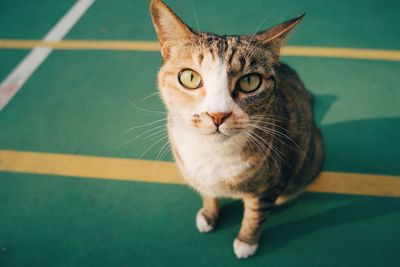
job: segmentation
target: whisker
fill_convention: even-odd
[[[132,127],[126,130],[120,134],[118,135],[121,136],[135,129],[146,127],[157,123],[162,122],[167,120],[167,118],[162,118],[164,119],[157,120],[153,122],[146,124]]]
[[[274,138],[289,148],[299,152],[303,152],[300,147],[292,138],[287,135],[283,133],[278,130],[272,128],[268,128],[255,124],[250,124],[251,126],[260,130],[265,133],[270,134],[270,136]],[[293,147],[290,146],[280,139],[273,134],[276,134],[287,139],[297,147],[297,149]],[[275,124],[274,126],[276,126]]]
[[[129,104],[136,109],[140,111],[146,112],[151,114],[158,115],[165,115],[168,113],[166,112],[156,111],[140,108],[142,107],[139,107],[132,102],[132,101],[128,99]]]
[[[273,128],[275,128],[275,127],[287,133],[289,133],[289,131],[285,128],[275,123],[270,122],[261,120],[257,121],[253,124],[259,125],[258,126],[266,128],[266,129],[277,130]],[[274,126],[271,128],[266,127],[269,125],[270,126]]]
[[[139,101],[142,102],[143,102],[152,97],[161,94],[158,92],[159,91],[155,92],[147,96],[146,96]]]
[[[158,154],[157,153],[156,161],[159,161],[161,158],[162,153],[163,155],[164,150],[167,146],[169,143],[168,139],[161,148]]]
[[[166,145],[167,145],[164,150],[161,154],[160,159],[159,157],[159,161],[162,161],[164,157],[168,154],[168,152],[172,151],[171,150],[169,144],[170,146],[170,142],[168,141]]]
[[[250,118],[277,118],[287,121],[291,121],[287,118],[282,116],[277,115],[265,114],[266,115],[262,114],[258,114],[260,115],[251,115]]]
[[[270,12],[266,14],[266,15],[259,24],[256,28],[250,39],[250,40],[246,47],[245,51],[247,51],[249,47],[249,46],[253,40],[259,30],[264,23],[269,17],[272,13],[273,12]],[[247,60],[248,56],[247,57],[248,53],[246,53],[244,58]]]
[[[194,17],[196,22],[197,28],[197,32],[200,32],[200,28],[198,20],[197,14],[193,1],[191,1],[192,10],[194,14]]]
[[[263,141],[257,138],[253,135],[254,133],[255,132],[248,131],[248,133],[259,146],[261,150],[260,151],[260,152],[264,152],[263,155],[265,155],[267,157],[269,156],[269,152],[267,148],[262,142]],[[267,154],[264,154],[265,153]]]
[[[254,145],[256,146],[256,147],[262,155],[266,158],[267,158],[267,155],[264,154],[265,151],[262,149],[261,148],[254,140],[254,139],[249,131],[245,130],[244,132],[246,136],[247,136],[249,141]]]
[[[165,124],[161,125],[160,125],[146,131],[125,142],[117,146],[116,148],[120,148],[132,142],[140,137],[141,137],[150,132],[160,128],[163,127],[165,127]]]
[[[161,148],[158,154],[157,153],[156,161],[153,165],[153,168],[152,175],[154,175],[157,168],[162,158],[161,157],[163,153],[164,148],[167,152],[169,147],[168,144],[169,146],[169,140],[167,140]]]
[[[259,127],[253,125],[253,127],[260,130],[265,133],[266,133],[271,137],[279,142],[283,145],[290,149],[291,149],[298,152],[302,152],[299,146],[293,141],[293,144],[298,148],[291,146],[285,142],[277,136],[274,134],[277,134],[282,137],[283,136],[279,135],[281,133],[276,131],[271,131],[259,128]]]
[[[291,121],[288,119],[284,117],[280,116],[272,116],[274,115],[268,116],[264,116],[262,115],[256,116],[252,115],[254,116],[250,116],[250,121],[259,122],[273,123],[275,124],[277,122],[291,125]]]
[[[153,137],[161,133],[163,133],[164,134],[166,129],[162,129],[145,137],[145,139],[151,139],[151,137]]]
[[[263,44],[263,41],[262,40],[258,40],[252,47],[249,51],[248,50],[245,56],[245,60],[247,60],[250,56],[254,55],[253,54],[256,50],[257,49]],[[248,48],[247,46],[246,51]]]
[[[169,136],[163,136],[165,137],[161,138],[155,142],[147,149],[140,155],[138,159],[142,159],[142,157],[156,145],[163,140]]]
[[[278,157],[281,160],[289,167],[291,167],[290,164],[286,163],[288,162],[282,158],[283,154],[282,157],[280,152],[279,154],[279,151],[275,148],[273,144],[271,143],[270,147],[272,152],[274,152],[275,152],[275,153]],[[278,169],[280,170],[279,166]],[[271,152],[271,157],[272,155],[272,154]]]
[[[259,135],[254,131],[252,131],[252,135],[253,133],[257,139],[258,137],[258,139],[262,144],[264,139],[262,138],[264,137],[262,137]]]
[[[250,122],[258,123],[262,123],[276,125],[281,127],[283,127],[277,124],[278,123],[289,124],[288,121],[284,121],[278,118],[252,118],[251,117]]]
[[[278,169],[279,169],[279,165],[276,160],[271,153],[271,150],[267,148],[263,145],[262,141],[258,139],[258,138],[253,135],[254,132],[249,131],[245,131],[249,134],[249,137],[258,148],[260,152],[261,152],[265,159],[267,159],[270,157],[274,162]],[[280,170],[279,171],[280,173]]]

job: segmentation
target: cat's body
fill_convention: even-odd
[[[312,110],[312,97],[307,91],[294,70],[279,62],[279,50],[283,37],[302,19],[300,17],[279,25],[264,32],[250,36],[220,36],[208,33],[197,33],[189,28],[161,1],[153,0],[151,6],[152,16],[161,45],[164,62],[158,76],[160,92],[169,112],[168,131],[173,154],[186,181],[203,196],[203,208],[197,213],[196,222],[199,231],[208,232],[215,227],[219,212],[218,197],[240,198],[244,201],[245,211],[241,229],[234,243],[234,250],[237,257],[242,258],[250,256],[255,253],[261,233],[263,222],[267,219],[268,211],[281,199],[298,194],[318,176],[323,160],[322,136],[314,121]]]

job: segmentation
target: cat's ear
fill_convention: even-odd
[[[277,60],[279,59],[279,55],[281,46],[282,46],[284,41],[287,36],[296,25],[299,24],[305,15],[305,14],[297,17],[289,20],[282,23],[257,34],[255,36],[256,41],[262,43],[271,45],[272,51]]]
[[[150,11],[152,19],[162,50],[163,57],[166,57],[167,49],[169,45],[178,40],[187,39],[192,39],[195,35],[187,25],[161,0],[151,0],[150,7]]]

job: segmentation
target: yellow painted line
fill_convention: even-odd
[[[147,182],[170,184],[184,184],[183,180],[174,163],[170,162],[151,161],[130,159],[75,155],[32,152],[0,150],[0,172],[11,172],[65,176],[83,178],[90,178]],[[376,196],[396,197],[400,197],[400,177],[396,176],[376,175],[334,172],[323,172],[317,181],[306,190],[312,192],[348,194]]]
[[[137,51],[159,51],[160,49],[158,42],[146,41],[108,41],[86,40],[80,40],[70,41],[66,40],[58,42],[44,42],[37,40],[4,40],[0,39],[0,48],[7,49],[30,49],[37,46],[44,47],[50,47],[54,49],[69,50],[114,50]]]
[[[0,39],[0,49],[31,49],[35,47],[49,47],[53,49],[70,50],[109,50],[132,51],[159,51],[159,46],[158,42],[148,41],[110,41],[88,40],[66,40],[58,42],[46,42],[38,40],[18,40]],[[343,58],[377,60],[400,61],[400,50],[394,50],[369,49],[349,48],[321,47],[291,46],[282,48],[282,55],[287,56],[312,57]]]
[[[29,152],[0,150],[0,171],[53,175],[89,178],[95,178],[117,180],[123,180],[178,184],[183,183],[178,171],[173,163],[165,162],[161,162],[115,158],[61,154]]]
[[[310,186],[308,187],[307,191],[311,192],[332,193],[378,196],[400,197],[400,177],[398,176],[378,175],[334,172],[322,172],[318,180]]]
[[[286,56],[316,57],[342,58],[361,59],[377,60],[394,61],[400,61],[400,50],[389,50],[367,49],[345,48],[321,47],[309,47],[291,46],[282,48],[282,54]]]

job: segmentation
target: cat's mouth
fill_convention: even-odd
[[[210,135],[217,135],[215,136],[222,135],[227,135],[223,133],[218,129],[217,129],[213,132],[207,134]]]
[[[218,127],[214,133],[214,134],[218,134],[217,135],[219,134],[221,135],[225,135],[225,134],[221,132],[219,128]]]
[[[210,133],[209,135],[211,135],[217,137],[222,137],[220,138],[226,137],[230,137],[231,135],[232,134],[227,134],[229,133],[222,131],[218,126],[217,129],[215,131]]]
[[[210,136],[219,137],[229,136],[229,135],[223,132],[218,128],[212,131],[203,131],[202,134]]]

